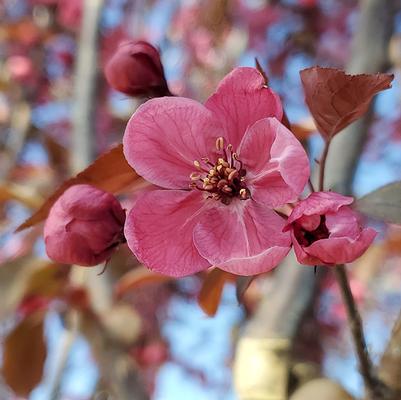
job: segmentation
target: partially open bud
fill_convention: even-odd
[[[160,59],[160,55],[157,49],[146,41],[137,41],[135,42],[123,42],[108,62],[105,68],[105,75],[108,82],[114,89],[130,96],[142,96],[157,97],[171,95],[165,78],[163,66]]]
[[[314,192],[307,198],[298,202],[292,211],[287,221],[285,231],[290,230],[295,253],[299,263],[306,265],[334,265],[352,262],[365,252],[376,236],[376,231],[371,228],[364,228],[361,224],[359,216],[349,205],[353,202],[353,198],[341,195],[334,192]]]
[[[84,266],[93,266],[108,260],[117,246],[125,241],[123,234],[123,228],[125,220],[125,212],[116,198],[111,194],[98,189],[89,185],[77,185],[71,187],[63,193],[53,206],[46,221],[44,229],[44,239],[48,256],[54,261],[67,264],[76,264]]]

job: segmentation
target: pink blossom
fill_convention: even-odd
[[[59,24],[74,31],[78,31],[81,25],[83,10],[83,0],[58,0],[57,13],[57,19]]]
[[[162,188],[142,195],[136,202],[127,219],[125,233],[129,247],[148,268],[167,275],[182,276],[194,273],[214,265],[224,270],[241,275],[257,274],[273,269],[288,252],[290,247],[290,234],[282,232],[284,220],[271,209],[297,199],[309,176],[308,159],[301,145],[288,129],[280,123],[283,113],[279,97],[264,84],[264,79],[255,68],[237,68],[220,83],[217,90],[203,105],[193,100],[177,97],[156,98],[143,104],[130,119],[124,135],[124,153],[131,166],[148,181]]]
[[[125,213],[117,199],[111,194],[89,185],[75,185],[66,190],[55,203],[51,209],[44,228],[44,236],[47,255],[52,259],[60,263],[71,264],[76,264],[84,266],[94,266],[109,259],[112,253],[118,245],[124,241],[123,232],[123,227],[125,220]]]
[[[371,228],[362,228],[358,215],[349,205],[353,202],[353,198],[345,196],[332,192],[317,192],[312,194],[307,198],[297,203],[288,219],[285,231],[290,230],[296,256],[300,264],[313,265],[325,264],[331,265],[351,262],[361,256],[370,245],[376,236],[376,231]]]

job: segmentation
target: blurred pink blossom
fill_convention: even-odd
[[[9,56],[6,62],[6,67],[9,73],[11,78],[16,81],[23,83],[33,77],[33,64],[31,59],[25,56],[19,55]]]

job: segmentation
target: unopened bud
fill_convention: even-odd
[[[125,219],[125,213],[117,199],[111,194],[98,189],[89,185],[77,185],[69,188],[60,196],[51,209],[44,228],[44,238],[48,257],[57,262],[68,264],[76,264],[84,266],[93,266],[108,260],[118,245],[124,241],[123,230]]]
[[[115,53],[108,62],[105,68],[105,75],[108,82],[114,89],[130,96],[141,96],[156,97],[170,95],[159,53],[157,49],[149,43],[144,41],[137,41],[135,42],[125,42],[120,45]]]

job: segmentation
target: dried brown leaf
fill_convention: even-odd
[[[366,113],[374,95],[383,90],[390,88],[394,75],[377,73],[378,74],[370,74],[350,75],[341,70],[330,68],[323,68],[318,66],[305,69],[300,72],[302,82],[304,89],[306,102],[319,130],[323,137],[327,140],[331,138],[343,129]]]
[[[65,190],[74,185],[81,184],[90,184],[100,189],[113,193],[117,193],[130,186],[134,183],[144,180],[128,165],[123,154],[123,146],[120,144],[98,158],[88,167],[74,177],[67,180],[47,199],[40,209],[21,225],[17,228],[17,232],[32,226],[46,219],[52,206],[59,197],[63,194]]]
[[[4,340],[4,346],[2,374],[8,386],[18,395],[26,398],[32,390],[38,385],[42,378],[44,365],[47,351],[44,336],[44,313],[35,313],[26,318],[19,323]]]
[[[207,275],[204,281],[198,297],[198,301],[199,305],[206,314],[213,317],[216,313],[220,303],[223,289],[226,282],[235,280],[236,276],[230,273],[221,270],[217,268],[215,268]]]

